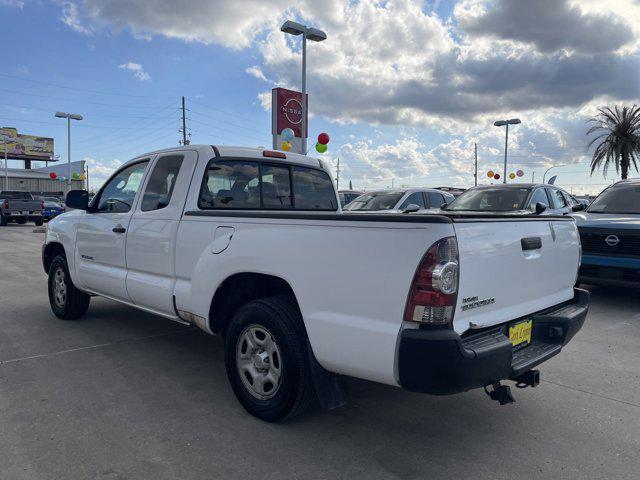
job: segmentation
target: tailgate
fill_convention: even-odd
[[[484,328],[522,317],[573,298],[573,289],[579,264],[580,241],[573,219],[559,219],[475,220],[471,218],[454,222],[460,257],[459,289],[454,319],[454,328],[459,334],[471,328]]]

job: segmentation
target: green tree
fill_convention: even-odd
[[[602,168],[605,177],[611,164],[615,165],[616,172],[621,174],[622,179],[627,179],[631,165],[638,171],[638,160],[640,160],[640,107],[634,105],[630,107],[621,107],[617,106],[612,107],[603,107],[598,109],[598,114],[587,121],[592,124],[586,135],[598,134],[589,143],[588,148],[597,143],[591,162],[591,175],[597,169]]]

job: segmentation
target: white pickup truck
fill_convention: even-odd
[[[573,218],[535,215],[447,214],[342,214],[328,166],[313,157],[260,149],[192,145],[144,154],[126,163],[107,181],[89,205],[86,191],[70,191],[66,204],[75,210],[58,216],[48,224],[43,254],[51,307],[60,319],[78,319],[87,312],[91,295],[106,297],[175,321],[192,324],[224,338],[226,371],[237,398],[252,415],[273,422],[304,410],[316,398],[324,408],[343,404],[342,376],[351,376],[431,394],[450,394],[483,387],[500,404],[512,401],[508,386],[499,382],[510,378],[522,387],[538,384],[537,365],[557,354],[582,326],[588,309],[588,292],[574,288],[580,260],[580,242]]]

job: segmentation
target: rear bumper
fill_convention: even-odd
[[[452,330],[405,330],[401,332],[398,361],[400,385],[408,390],[438,395],[453,394],[484,386],[502,380],[516,377],[558,354],[582,326],[588,311],[589,292],[576,288],[573,300],[529,316],[533,319],[532,344],[515,352],[507,336],[508,327],[511,322],[468,335],[461,336]]]

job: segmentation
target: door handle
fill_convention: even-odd
[[[527,237],[521,239],[521,246],[523,251],[539,249],[542,247],[542,241],[540,237]]]
[[[122,234],[126,232],[126,230],[122,225],[118,225],[111,230],[115,233]]]

